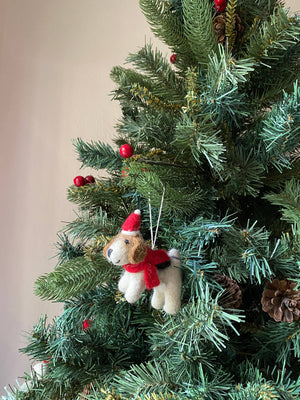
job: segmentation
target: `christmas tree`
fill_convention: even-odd
[[[110,76],[116,84],[114,99],[120,102],[122,117],[118,124],[114,147],[98,141],[88,142],[78,139],[73,142],[82,166],[107,171],[110,176],[76,177],[68,192],[69,200],[79,206],[77,216],[59,235],[57,268],[35,281],[35,292],[41,299],[64,303],[64,312],[52,322],[42,317],[28,337],[28,345],[23,350],[38,366],[25,376],[25,384],[10,390],[4,399],[116,399],[120,400],[215,399],[300,399],[300,159],[299,154],[300,123],[299,55],[300,21],[298,16],[290,16],[280,0],[144,0],[139,3],[153,31],[170,49],[170,57],[166,58],[149,43],[128,58],[129,67],[114,67]],[[147,276],[122,267],[123,254],[132,239],[142,236],[149,247],[175,251],[158,253],[162,258],[149,267],[150,284],[144,284],[135,299],[119,283],[120,275]],[[112,244],[121,228],[126,238],[118,248],[121,252],[119,260],[111,258]],[[174,292],[167,292],[173,271],[177,272]],[[173,301],[179,292],[180,298],[172,309],[166,306],[167,294]],[[153,299],[158,290],[165,299]]]

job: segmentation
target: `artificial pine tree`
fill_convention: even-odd
[[[115,67],[110,74],[116,85],[113,97],[121,103],[123,115],[117,126],[118,135],[114,147],[100,142],[85,143],[80,138],[74,142],[80,160],[84,166],[110,172],[110,178],[96,178],[95,182],[69,188],[68,198],[80,207],[76,219],[67,225],[60,236],[58,265],[54,271],[39,278],[35,285],[36,294],[43,299],[64,302],[64,312],[50,324],[43,316],[30,335],[28,345],[23,351],[43,366],[43,373],[31,372],[22,388],[12,389],[4,399],[138,399],[142,400],[193,399],[300,399],[300,159],[299,155],[300,121],[299,57],[300,19],[296,16],[290,16],[280,0],[236,0],[218,1],[214,4],[212,0],[140,0],[140,5],[153,31],[171,50],[167,59],[149,44],[127,58],[130,67]],[[102,255],[103,248],[119,230],[127,216],[137,208],[142,210],[142,235],[150,242],[150,218],[155,228],[162,204],[156,247],[167,249],[175,248],[180,250],[183,280],[181,309],[174,316],[151,308],[148,290],[135,304],[129,304],[116,286],[122,269],[109,263]],[[135,153],[121,157],[119,149],[124,145]]]

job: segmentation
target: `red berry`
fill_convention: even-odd
[[[119,151],[121,156],[124,158],[129,158],[133,155],[134,151],[132,146],[128,144],[125,144],[121,146]]]
[[[82,328],[84,331],[88,329],[90,326],[90,320],[86,319],[87,320],[84,320],[82,324]]]
[[[93,176],[89,175],[85,177],[85,180],[87,184],[94,183],[95,183],[95,180]]]
[[[170,62],[173,64],[175,64],[177,56],[177,54],[172,54],[170,57]]]
[[[127,177],[129,168],[127,167],[123,170],[122,171],[122,176],[123,178]]]
[[[82,176],[76,176],[73,181],[75,185],[75,186],[79,187],[83,186],[87,183],[84,177]]]
[[[215,10],[218,12],[224,12],[226,8],[227,5],[226,0],[214,0],[215,6]]]

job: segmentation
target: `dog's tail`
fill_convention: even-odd
[[[177,259],[179,266],[179,268],[181,267],[180,258],[180,254],[178,250],[173,248],[174,249],[169,250],[168,253],[169,256],[175,263]]]

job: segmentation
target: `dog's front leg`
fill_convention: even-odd
[[[132,274],[127,271],[123,271],[125,272],[121,275],[118,285],[118,289],[123,293],[125,293],[127,291],[130,281],[130,275]]]
[[[135,303],[141,296],[146,287],[144,277],[144,273],[143,271],[135,273],[131,273],[127,271],[125,271],[125,272],[122,276],[119,282],[119,290],[124,293],[125,297],[126,300],[130,303]]]

